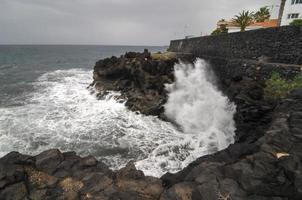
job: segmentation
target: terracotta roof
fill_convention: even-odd
[[[270,19],[272,20],[268,20],[264,22],[256,22],[250,25],[251,26],[259,26],[267,28],[272,27],[277,27],[278,20],[276,19]]]
[[[266,28],[273,27],[277,27],[278,20],[276,19],[270,19],[272,20],[268,20],[264,22],[255,22],[252,24],[247,27],[257,27]],[[227,29],[229,27],[240,27],[233,21],[223,21],[221,20],[217,22],[217,27],[219,27],[221,25],[226,25]]]

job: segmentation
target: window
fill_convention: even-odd
[[[294,4],[302,4],[302,0],[292,0],[291,2],[292,6]]]
[[[295,19],[299,18],[299,13],[290,13],[292,14],[288,14],[287,18],[290,19]]]
[[[292,19],[295,19],[299,17],[299,14],[297,13],[293,14],[292,15]]]

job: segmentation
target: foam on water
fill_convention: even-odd
[[[115,100],[116,93],[112,93],[103,100],[98,100],[91,90],[85,89],[91,81],[92,72],[78,69],[71,70],[60,70],[42,75],[34,84],[35,92],[28,95],[27,100],[23,106],[8,107],[0,108],[0,157],[11,151],[17,151],[24,153],[33,155],[50,148],[58,148],[64,151],[75,151],[81,155],[86,155],[91,154],[104,161],[113,168],[118,168],[124,165],[130,160],[137,160],[145,158],[154,148],[162,143],[165,139],[172,140],[177,140],[179,134],[171,124],[161,121],[155,117],[149,117],[134,113],[126,109],[125,105]]]
[[[34,84],[34,91],[26,96],[23,105],[6,107],[0,107],[0,157],[11,151],[18,151],[22,153],[34,155],[44,150],[52,148],[58,148],[63,151],[74,151],[83,156],[90,154],[103,161],[114,169],[118,169],[131,160],[136,161],[137,168],[143,170],[147,175],[160,176],[168,171],[173,172],[180,170],[198,157],[225,148],[233,141],[234,129],[233,115],[235,111],[235,106],[215,88],[209,80],[205,62],[198,60],[194,66],[181,64],[175,66],[176,83],[167,86],[169,93],[169,99],[165,107],[167,116],[181,126],[182,131],[170,123],[162,121],[155,117],[137,114],[128,110],[123,103],[116,100],[117,93],[110,93],[104,100],[98,100],[93,90],[85,89],[91,81],[92,71],[77,69],[59,70],[42,75]]]
[[[167,143],[160,145],[151,153],[147,159],[137,162],[138,168],[143,169],[145,173],[149,175],[156,174],[162,174],[163,171],[175,172],[185,167],[197,158],[203,155],[210,154],[223,149],[227,147],[234,142],[234,138],[235,124],[233,118],[235,111],[235,105],[229,102],[228,98],[222,95],[211,81],[214,80],[213,73],[209,72],[207,63],[201,59],[197,59],[194,66],[189,64],[182,63],[175,65],[175,75],[176,79],[175,83],[166,86],[169,93],[168,101],[165,107],[167,117],[178,124],[183,131],[182,139],[169,141]]]

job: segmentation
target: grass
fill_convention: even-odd
[[[279,73],[275,72],[273,72],[271,76],[271,78],[266,81],[266,87],[264,91],[265,92],[265,96],[275,98],[283,98],[287,96],[292,90],[302,87],[302,73],[301,73],[297,75],[291,80],[287,80],[281,77]]]
[[[154,59],[157,60],[168,60],[173,59],[177,57],[176,53],[172,52],[166,52],[162,53],[158,52],[159,53],[154,53],[150,56]]]

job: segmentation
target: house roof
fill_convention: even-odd
[[[270,19],[272,20],[268,20],[263,22],[255,22],[252,24],[248,26],[250,27],[259,27],[266,28],[273,27],[277,27],[278,20],[276,19]],[[238,27],[238,26],[235,22],[231,21],[223,21],[221,20],[217,22],[217,26],[219,27],[221,25],[226,25],[228,27]]]
[[[277,27],[278,21],[277,19],[270,19],[272,20],[268,20],[264,22],[256,22],[250,25],[251,26],[258,26],[266,28],[273,27]]]

